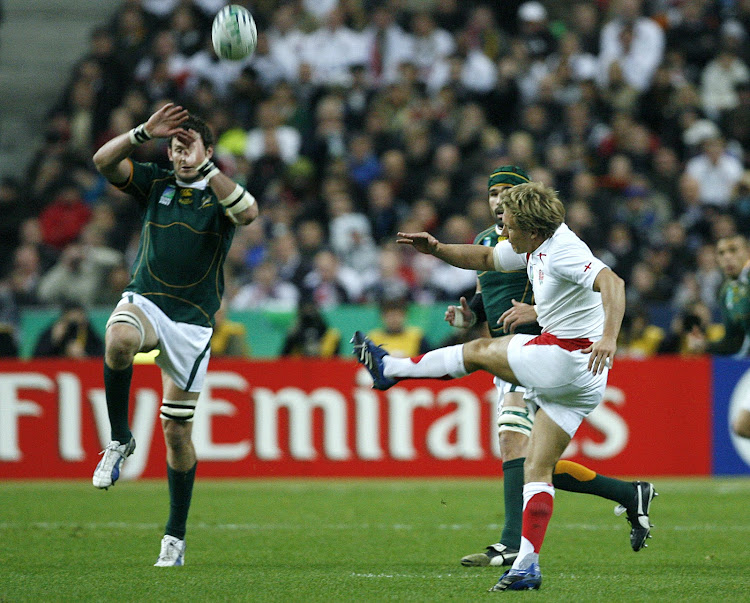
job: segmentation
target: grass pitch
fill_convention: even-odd
[[[466,601],[531,597],[539,601],[613,601],[750,600],[750,545],[750,479],[653,480],[660,494],[652,506],[653,536],[649,548],[635,554],[630,550],[626,520],[613,516],[613,502],[559,491],[542,555],[543,585],[539,593],[486,593],[502,573],[499,568],[463,568],[459,558],[498,540],[502,523],[501,482],[489,480],[419,480],[211,481],[198,479],[188,530],[185,568],[154,568],[167,511],[166,481],[123,482],[105,493],[81,482],[7,482],[0,484],[0,601],[326,601]]]

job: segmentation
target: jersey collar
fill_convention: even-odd
[[[201,190],[205,190],[208,185],[208,180],[204,179],[188,183],[183,181],[175,176],[176,184],[182,188],[192,188]]]

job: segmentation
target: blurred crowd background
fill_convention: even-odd
[[[395,232],[428,230],[445,242],[468,243],[492,222],[487,203],[487,176],[496,165],[516,164],[559,191],[567,210],[567,224],[627,282],[628,311],[622,335],[622,353],[641,356],[682,350],[682,333],[696,324],[717,335],[716,296],[722,281],[713,250],[716,238],[730,232],[750,233],[750,179],[745,151],[750,143],[750,0],[574,0],[570,2],[435,0],[234,0],[251,10],[259,30],[257,51],[245,62],[218,61],[211,47],[210,24],[224,2],[217,0],[121,0],[109,22],[91,32],[88,53],[80,59],[46,116],[44,141],[25,173],[0,181],[0,321],[9,340],[5,353],[12,356],[21,313],[31,308],[64,305],[67,313],[114,306],[127,282],[141,227],[136,203],[106,183],[93,167],[91,156],[102,143],[144,121],[159,105],[171,100],[206,118],[217,135],[216,158],[224,171],[246,186],[260,202],[261,218],[238,230],[226,265],[227,310],[298,311],[300,319],[351,304],[446,304],[473,293],[477,276],[395,245]],[[139,148],[133,159],[168,164],[163,141],[153,141]]]

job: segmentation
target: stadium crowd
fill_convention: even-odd
[[[210,24],[222,0],[123,0],[110,22],[92,32],[88,53],[79,61],[44,123],[44,141],[25,174],[0,181],[0,250],[0,323],[17,330],[20,312],[30,307],[75,301],[85,307],[114,306],[127,282],[140,233],[137,205],[98,176],[90,158],[104,142],[144,121],[157,106],[171,99],[207,119],[217,135],[216,156],[224,171],[258,197],[262,215],[251,226],[238,229],[227,263],[227,299],[231,310],[295,309],[300,300],[314,300],[320,309],[403,297],[417,303],[452,302],[475,289],[476,275],[394,245],[396,231],[431,231],[445,242],[469,242],[492,221],[487,208],[487,176],[496,165],[516,164],[559,191],[567,209],[566,223],[627,282],[628,311],[622,349],[637,355],[681,351],[681,334],[697,323],[709,329],[722,276],[716,262],[714,241],[727,232],[750,234],[750,180],[744,149],[750,147],[750,0],[579,0],[572,2],[433,0],[235,0],[250,9],[258,25],[258,48],[252,57],[240,62],[218,61],[211,47]],[[137,149],[135,159],[167,164],[166,150],[155,140]],[[662,330],[651,324],[664,308],[674,320]]]

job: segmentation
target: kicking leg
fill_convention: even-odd
[[[373,378],[375,388],[383,390],[390,388],[399,380],[424,378],[445,379],[458,378],[480,369],[485,370],[508,382],[519,384],[508,363],[507,356],[507,345],[512,336],[493,339],[479,339],[463,344],[437,349],[418,357],[402,359],[388,355],[381,347],[377,346],[360,332],[356,332],[352,339],[355,357],[368,369]]]
[[[141,310],[133,304],[122,304],[117,307],[108,321],[105,336],[104,380],[107,408],[111,431],[111,440],[103,452],[103,455],[94,472],[93,485],[104,490],[113,485],[119,477],[122,462],[135,450],[135,441],[129,429],[128,416],[128,408],[133,358],[138,351],[154,349],[158,342],[154,328]]]

